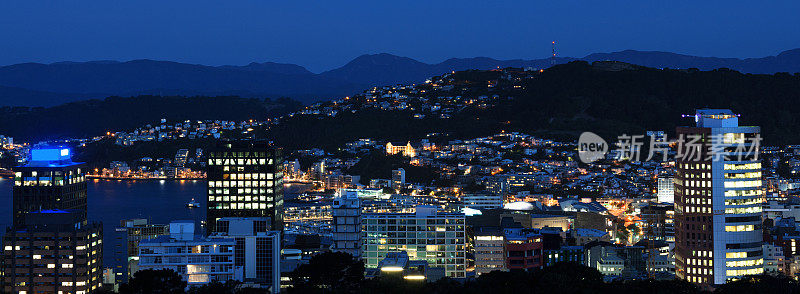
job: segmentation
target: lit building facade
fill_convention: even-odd
[[[224,282],[230,280],[242,280],[243,268],[235,266],[234,253],[236,243],[234,239],[228,238],[208,238],[194,234],[194,221],[178,221],[170,223],[170,235],[139,241],[139,270],[151,269],[155,270],[168,269],[175,271],[191,286],[205,284],[215,281]]]
[[[763,198],[760,161],[754,157],[758,152],[759,127],[738,126],[738,117],[729,110],[703,109],[696,111],[696,127],[677,127],[678,138],[683,136],[686,143],[679,145],[678,153],[684,155],[676,159],[675,198],[676,275],[693,283],[708,284],[722,284],[730,279],[748,275],[763,273],[764,269],[761,205]],[[699,138],[695,146],[691,145],[692,137]]]
[[[435,207],[425,206],[416,206],[416,213],[390,213],[362,214],[362,258],[367,268],[377,268],[379,263],[389,252],[406,251],[411,260],[427,260],[429,267],[444,267],[446,277],[457,278],[466,278],[466,268],[465,215],[458,213],[438,213]]]
[[[485,274],[494,271],[506,271],[506,262],[504,249],[505,241],[503,232],[498,228],[476,228],[474,244],[475,258],[475,274],[478,275]]]
[[[657,181],[657,198],[658,202],[665,203],[674,203],[674,177],[670,175],[659,175]]]
[[[333,222],[332,221],[333,241],[332,251],[346,252],[356,257],[361,257],[361,244],[362,228],[361,224],[362,218],[361,202],[356,191],[345,191],[339,196],[334,198],[332,206]]]
[[[414,147],[408,142],[404,145],[398,143],[394,145],[391,141],[386,144],[386,150],[387,154],[391,155],[400,154],[407,157],[416,157],[416,151]]]
[[[270,227],[276,230],[283,230],[283,161],[282,150],[265,141],[228,141],[219,143],[216,149],[212,150],[208,153],[207,190],[207,226],[209,235],[216,227],[216,220],[225,217],[269,217],[272,221]]]
[[[88,294],[102,285],[103,258],[102,245],[102,225],[95,223],[85,224],[85,212],[79,211],[51,210],[26,213],[22,224],[8,230],[3,238],[2,265],[2,292],[13,293],[61,293]]]
[[[85,224],[87,207],[87,185],[85,177],[85,169],[83,164],[72,162],[70,149],[62,147],[48,147],[46,148],[36,148],[31,151],[30,162],[26,165],[14,168],[15,176],[13,192],[13,221],[14,225],[20,225],[24,219],[24,214],[30,212],[53,209],[68,210],[75,210],[80,214]]]
[[[481,210],[490,209],[498,209],[503,207],[503,203],[504,201],[503,196],[495,194],[489,193],[469,193],[461,196],[461,200],[464,207]]]

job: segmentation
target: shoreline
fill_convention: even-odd
[[[207,178],[136,178],[114,177],[102,177],[86,175],[86,180],[96,180],[119,181],[163,181],[161,180],[168,181],[205,181]]]

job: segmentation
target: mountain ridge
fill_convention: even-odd
[[[245,65],[229,65],[213,66],[147,59],[123,61],[104,60],[81,62],[66,61],[50,63],[22,63],[0,67],[0,106],[22,105],[31,106],[49,106],[106,95],[126,96],[167,94],[172,95],[246,95],[259,98],[289,96],[307,103],[311,103],[354,94],[368,87],[422,82],[429,77],[447,72],[474,69],[483,70],[501,67],[518,67],[543,69],[552,65],[552,58],[499,60],[489,57],[450,58],[438,63],[426,63],[407,57],[386,53],[360,55],[343,66],[315,74],[302,66],[288,63],[255,62]],[[593,53],[580,58],[570,57],[555,57],[555,65],[577,60],[590,61],[615,60],[653,68],[696,68],[703,70],[726,68],[748,73],[800,72],[800,48],[782,51],[778,55],[754,58],[734,58],[704,57],[661,51],[626,50],[606,53]],[[62,95],[64,100],[55,99],[54,96]]]

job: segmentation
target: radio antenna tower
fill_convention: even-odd
[[[555,41],[553,41],[552,44],[552,51],[551,66],[554,66],[556,63],[556,56]]]

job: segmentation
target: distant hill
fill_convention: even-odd
[[[275,97],[288,96],[306,103],[326,100],[356,93],[368,87],[404,83],[422,83],[426,78],[447,72],[474,69],[484,70],[502,67],[529,67],[540,69],[551,67],[551,58],[528,60],[498,60],[486,57],[464,58],[452,58],[436,64],[424,63],[410,58],[382,53],[359,56],[341,67],[316,74],[299,65],[267,62],[250,64],[242,66],[210,66],[153,60],[72,62],[62,62],[49,64],[25,63],[0,67],[0,105],[50,106],[80,100],[113,95],[130,96],[147,94],[160,95],[234,95],[252,97]],[[581,58],[559,57],[555,61],[558,65],[577,60],[593,61],[614,60],[650,67],[683,69],[694,68],[705,70],[727,68],[746,73],[800,72],[800,48],[782,52],[776,56],[742,59],[692,56],[667,52],[626,50],[618,52],[591,54]]]
[[[300,98],[307,101],[322,100],[347,94],[362,89],[364,85],[356,85],[346,81],[328,79],[311,73],[300,66],[270,63],[251,64],[246,66],[224,66],[216,67],[164,61],[142,60],[124,62],[64,62],[49,64],[27,63],[0,67],[0,85],[42,92],[59,93],[75,93],[65,95],[63,100],[56,103],[51,99],[41,99],[38,93],[8,92],[0,92],[0,105],[21,105],[20,101],[27,101],[27,106],[50,106],[90,98],[96,98],[98,92],[106,95],[131,96],[144,94],[165,95],[239,95],[253,97],[273,97],[288,96]],[[79,98],[75,94],[85,95]]]
[[[0,133],[26,141],[46,140],[68,138],[82,138],[100,135],[110,130],[123,131],[158,122],[163,118],[171,122],[189,120],[228,120],[241,121],[251,119],[263,119],[275,117],[298,110],[302,106],[299,102],[286,98],[273,100],[235,97],[231,96],[211,97],[184,97],[138,96],[136,97],[111,97],[101,100],[89,100],[69,103],[53,107],[0,107]]]

